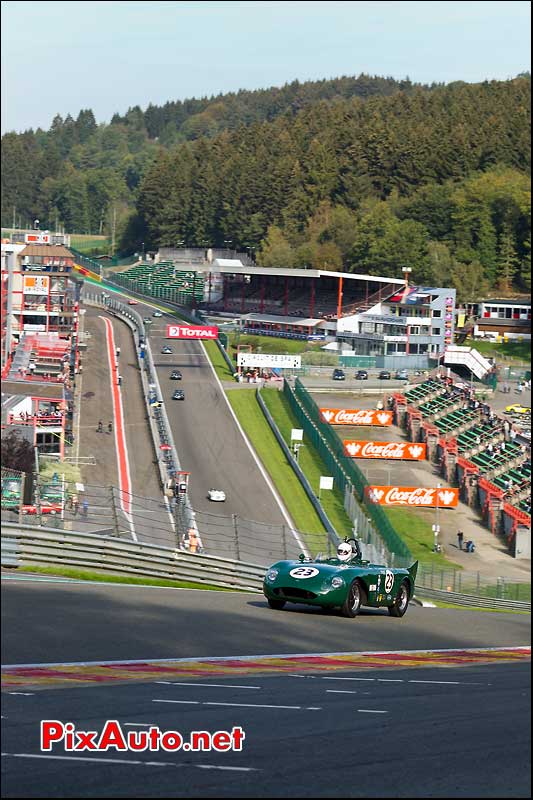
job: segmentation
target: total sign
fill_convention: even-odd
[[[178,339],[201,339],[214,340],[218,338],[218,327],[214,326],[199,326],[177,325],[167,325],[167,338]]]

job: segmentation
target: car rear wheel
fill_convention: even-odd
[[[271,609],[277,610],[281,610],[286,605],[286,601],[267,598],[268,604]]]
[[[345,600],[341,607],[341,612],[343,616],[353,618],[357,616],[364,602],[364,591],[359,581],[355,579],[350,586]]]
[[[409,586],[407,581],[403,581],[399,588],[398,592],[393,604],[387,607],[389,614],[394,617],[403,617],[407,610],[409,603]]]

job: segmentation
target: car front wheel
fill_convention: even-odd
[[[342,615],[346,617],[353,618],[357,616],[364,602],[364,592],[358,580],[354,580],[349,589],[345,600],[341,608]]]
[[[286,604],[286,601],[267,598],[267,601],[270,608],[275,610],[279,610],[283,609]]]
[[[402,617],[406,613],[409,603],[409,586],[407,581],[403,581],[399,588],[398,592],[393,604],[387,608],[390,615],[397,618]]]

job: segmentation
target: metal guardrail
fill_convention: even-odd
[[[415,597],[418,599],[422,598],[435,599],[440,601],[463,606],[470,606],[500,610],[510,610],[531,612],[531,603],[527,602],[515,601],[497,598],[491,598],[484,596],[469,595],[445,590],[431,589],[422,587],[419,589],[415,589]]]
[[[120,540],[115,538],[74,532],[62,533],[50,528],[36,528],[4,522],[1,540],[1,560],[4,567],[40,565],[68,566],[125,575],[179,581],[186,581],[225,588],[261,592],[265,567],[257,564],[201,554],[192,554],[182,550]],[[427,597],[463,606],[471,606],[498,610],[531,611],[531,603],[470,595],[422,587],[414,592],[416,598]]]
[[[1,539],[1,556],[2,566],[25,565],[68,566],[89,570],[106,571],[110,573],[196,583],[257,592],[261,591],[265,568],[261,565],[201,554],[192,554],[176,548],[170,548],[121,540],[111,537],[71,532],[63,533],[51,528],[34,528],[22,525],[4,523]]]

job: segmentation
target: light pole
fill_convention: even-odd
[[[436,521],[433,526],[434,536],[434,552],[439,552],[440,546],[438,543],[438,537],[440,533],[439,514],[439,494],[441,487],[441,483],[437,483],[436,502]]]

